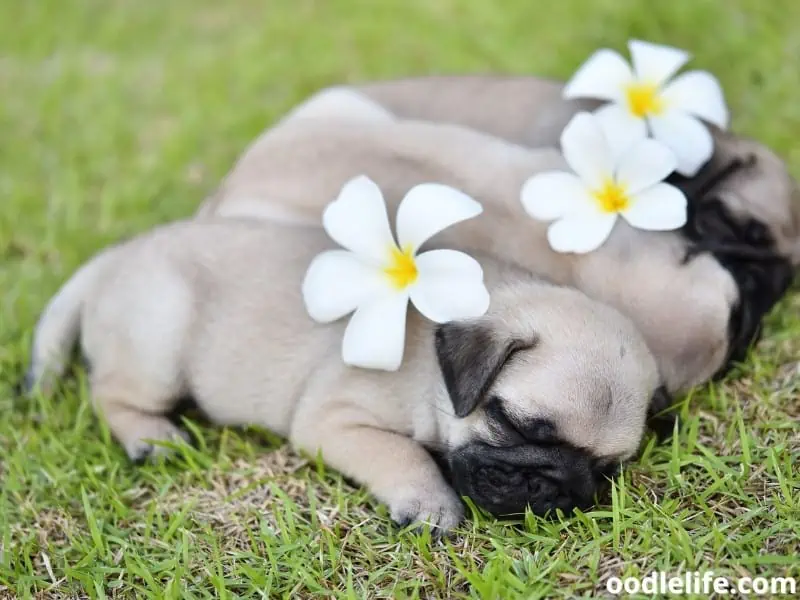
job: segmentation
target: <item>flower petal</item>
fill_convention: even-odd
[[[591,114],[586,112],[579,112],[571,119],[562,132],[560,142],[565,160],[589,188],[598,187],[613,174],[613,162],[608,142],[601,127],[599,120]]]
[[[662,143],[652,139],[642,139],[622,155],[618,164],[615,176],[617,182],[625,187],[627,193],[631,195],[662,181],[674,171],[677,165],[677,160],[673,151]]]
[[[628,44],[631,55],[635,73],[638,80],[660,86],[675,74],[691,57],[689,53],[680,49],[668,46],[655,44],[638,40],[631,40]]]
[[[679,111],[670,111],[662,116],[649,118],[649,123],[654,138],[666,145],[676,154],[677,162],[676,172],[688,177],[694,176],[699,170],[711,157],[713,153],[713,138],[705,125],[695,117]]]
[[[483,281],[483,269],[478,261],[464,252],[446,249],[427,251],[417,256],[415,260],[419,279],[434,279],[438,277],[451,277],[472,278]]]
[[[608,49],[601,49],[592,54],[567,83],[564,88],[563,93],[564,98],[596,98],[605,100],[618,101],[623,99],[624,87],[633,80],[633,74],[627,61],[618,52]]]
[[[594,114],[599,121],[611,150],[614,162],[635,143],[648,137],[646,121],[632,114],[625,106],[618,104],[609,104],[596,110]]]
[[[420,313],[435,323],[445,323],[451,321],[478,317],[486,313],[490,304],[490,296],[484,282],[471,279],[445,278],[426,282],[421,282],[410,290],[410,296],[414,305]]]
[[[585,184],[574,174],[563,172],[552,171],[537,174],[529,178],[524,184],[521,191],[521,201],[526,212],[533,218],[544,221],[551,221],[572,213],[577,208],[590,201]]]
[[[371,298],[381,294],[388,287],[381,272],[373,266],[362,261],[353,253],[343,250],[332,250],[317,255],[310,264],[302,284],[302,294],[307,311],[313,320],[323,323],[334,321],[346,315]]]
[[[723,129],[727,128],[729,121],[729,115],[722,90],[719,81],[709,73],[701,71],[691,71],[681,75],[667,85],[663,90],[662,97],[665,103],[672,109],[683,111],[709,122]]]
[[[443,323],[453,320],[478,317],[486,313],[489,306],[489,294],[483,282],[483,271],[478,261],[464,253],[452,250],[433,250],[417,256],[418,280],[410,289],[410,298],[419,312],[429,319],[437,323]]]
[[[448,227],[479,215],[483,210],[481,204],[459,190],[442,184],[432,183],[423,183],[415,186],[408,192],[399,205],[397,215],[397,226],[398,240],[402,248],[410,246],[416,251],[427,240]]]
[[[610,234],[617,219],[617,213],[583,217],[570,217],[557,221],[549,226],[547,236],[551,247],[558,252],[588,253],[600,247]]]
[[[658,231],[674,230],[683,226],[687,219],[687,198],[679,189],[669,184],[660,183],[635,195],[632,199],[631,204],[621,215],[633,226],[640,229]]]
[[[336,200],[330,203],[323,212],[323,226],[332,239],[361,258],[368,259],[377,264],[383,264],[389,255],[390,249],[396,245],[390,228],[383,196],[377,184],[367,177],[362,175],[354,178],[344,184]]]
[[[358,307],[347,326],[342,343],[343,360],[348,365],[370,369],[397,371],[401,365],[404,352],[408,295],[404,293],[390,292]]]

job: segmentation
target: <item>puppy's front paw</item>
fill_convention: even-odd
[[[400,488],[389,505],[391,517],[399,526],[404,527],[412,523],[427,524],[434,530],[441,532],[447,531],[457,526],[464,519],[464,507],[460,499],[452,489],[444,486],[433,489],[427,486]]]

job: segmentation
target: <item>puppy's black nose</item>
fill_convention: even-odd
[[[475,503],[496,516],[518,516],[528,508],[538,515],[552,515],[557,508],[568,515],[576,508],[587,508],[592,505],[596,493],[603,482],[594,477],[591,458],[583,451],[566,444],[546,446],[529,445],[503,448],[494,447],[478,442],[472,442],[454,452],[451,459],[454,486],[458,492],[471,498]]]

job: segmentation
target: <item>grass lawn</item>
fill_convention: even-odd
[[[337,82],[426,73],[493,71],[567,77],[598,46],[622,48],[630,36],[691,49],[695,66],[713,71],[722,80],[738,131],[761,139],[782,154],[800,177],[800,4],[794,0],[677,0],[668,3],[627,0],[486,0],[169,0],[0,0],[0,559],[0,598],[382,597],[569,598],[603,595],[607,577],[710,569],[728,576],[800,575],[800,297],[797,287],[768,318],[765,336],[744,365],[726,381],[699,389],[684,400],[680,433],[669,445],[646,444],[641,460],[616,481],[612,501],[591,512],[558,523],[527,516],[523,523],[499,523],[479,515],[445,543],[392,527],[385,509],[335,475],[292,454],[268,433],[197,426],[201,444],[172,463],[134,468],[90,413],[81,375],[51,400],[16,399],[12,388],[24,369],[32,327],[45,302],[80,263],[102,246],[163,222],[189,215],[258,132],[314,89]]]

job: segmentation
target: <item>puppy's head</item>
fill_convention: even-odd
[[[670,392],[680,392],[724,374],[731,365],[744,359],[758,336],[763,318],[785,292],[792,280],[800,246],[800,199],[796,182],[789,176],[785,164],[763,145],[717,131],[714,157],[699,173],[690,178],[673,175],[668,180],[683,190],[688,199],[687,223],[677,234],[640,231],[620,222],[601,250],[584,256],[574,282],[582,290],[624,310],[642,332],[658,361],[662,378]],[[625,273],[621,278],[608,273]]]
[[[717,131],[715,156],[697,175],[689,179],[674,175],[671,182],[683,189],[689,200],[688,221],[682,232],[689,242],[688,260],[708,252],[730,273],[737,287],[738,299],[731,309],[729,318],[727,359],[719,372],[723,374],[731,363],[744,359],[748,349],[758,336],[762,319],[786,291],[800,262],[800,187],[788,172],[785,163],[766,147],[752,140]]]
[[[574,507],[588,508],[620,464],[634,456],[640,444],[651,405],[660,410],[667,404],[659,388],[655,361],[633,325],[613,309],[597,303],[575,291],[548,286],[522,284],[493,291],[492,311],[482,319],[439,325],[436,334],[436,351],[454,415],[444,429],[448,449],[447,463],[455,489],[495,515],[521,514],[528,507],[542,515],[557,509],[569,513]]]

